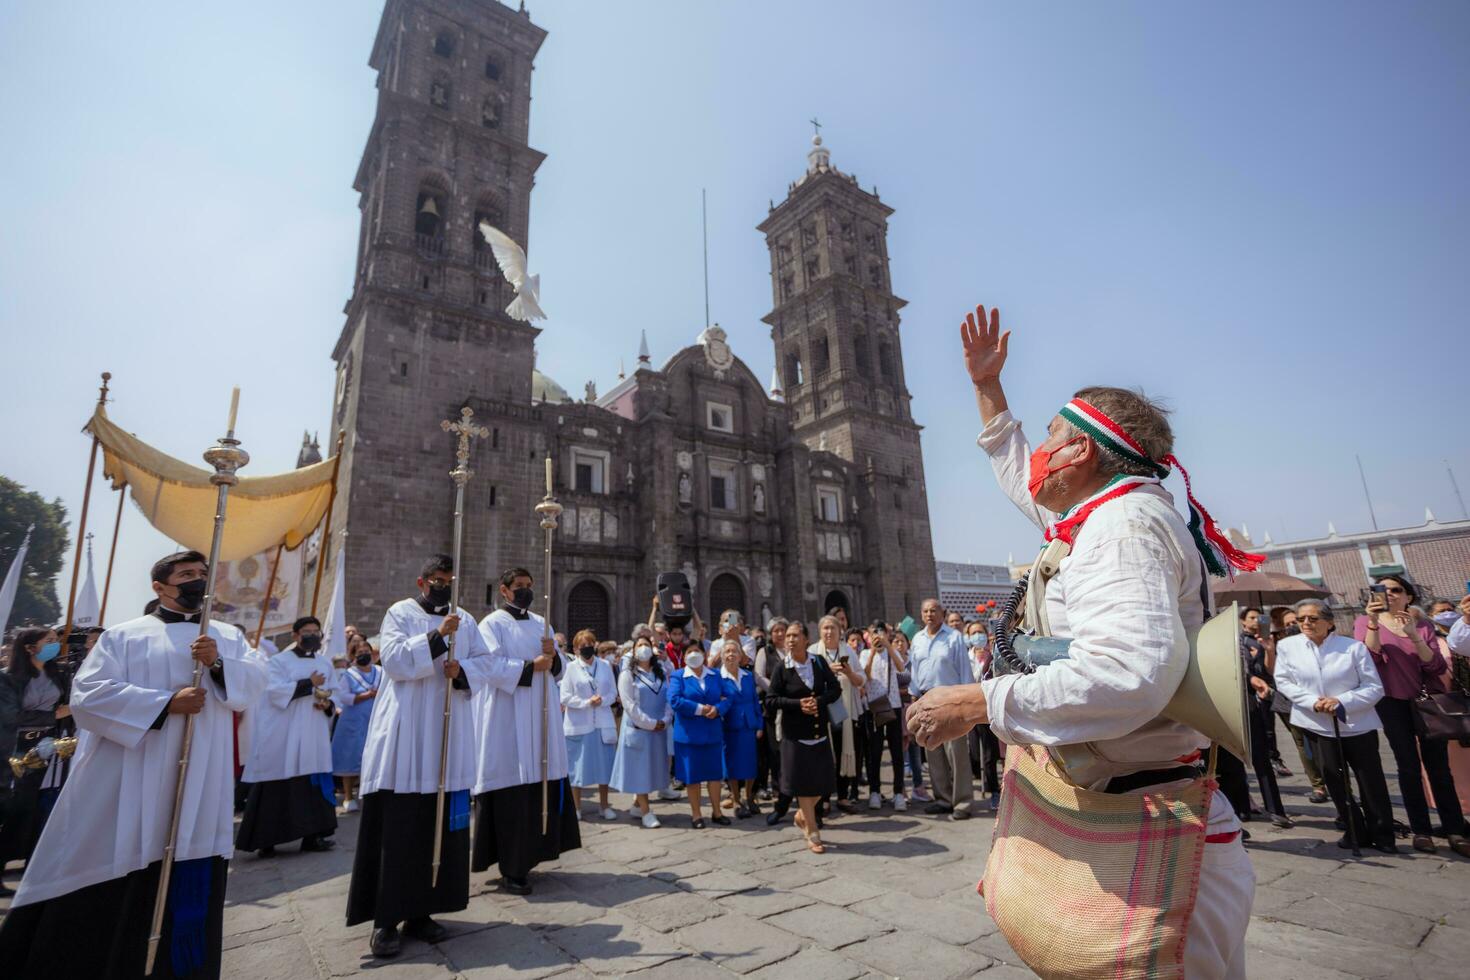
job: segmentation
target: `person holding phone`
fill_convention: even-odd
[[[1466,827],[1449,764],[1447,742],[1420,739],[1415,731],[1413,701],[1421,691],[1446,692],[1449,666],[1436,652],[1434,628],[1417,606],[1418,591],[1405,575],[1380,575],[1370,591],[1364,614],[1356,618],[1353,634],[1366,645],[1382,678],[1385,694],[1376,709],[1395,759],[1400,790],[1411,829],[1413,849],[1426,853],[1437,852],[1420,767],[1428,777],[1439,817],[1449,846],[1458,854],[1470,858],[1470,841],[1465,837]]]

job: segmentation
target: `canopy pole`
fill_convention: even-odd
[[[111,543],[105,579],[103,595],[97,625],[103,627],[106,621],[105,617],[110,591],[110,582],[113,570],[122,514],[127,493],[126,485],[118,489],[119,499],[115,520],[114,531]]]
[[[64,627],[60,639],[61,647],[65,649],[69,636],[72,631],[75,602],[92,486],[98,449],[100,442],[98,436],[93,432],[88,469],[77,533],[75,554]],[[102,372],[101,377],[102,381],[97,406],[100,411],[106,403],[111,372]]]
[[[345,440],[345,429],[339,432],[335,448],[331,484],[331,489],[319,551],[312,600],[311,614],[314,618],[317,614],[319,594],[331,536],[331,527],[343,445]]]
[[[262,603],[260,618],[252,646],[258,648],[260,644],[262,635],[266,624],[270,603],[284,547],[284,540],[277,547],[274,563],[271,569]]]

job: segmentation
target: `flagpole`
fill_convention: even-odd
[[[325,523],[319,549],[311,609],[311,614],[314,618],[317,614],[319,592],[331,534],[331,526],[341,460],[341,456],[345,438],[345,428],[338,435],[334,456],[331,484],[331,494],[325,516]]]
[[[274,562],[272,566],[262,604],[261,613],[258,626],[252,646],[258,648],[267,620],[270,602],[276,580],[284,544],[284,540],[278,546]],[[320,567],[322,555],[319,554],[318,563]]]
[[[61,648],[65,650],[68,639],[73,627],[73,618],[83,545],[96,460],[100,441],[97,435],[93,433],[89,462],[81,512],[77,532],[77,541],[64,628],[60,638]],[[100,410],[105,404],[109,388],[110,372],[102,372],[101,377],[102,381],[97,406]]]
[[[104,590],[97,623],[99,627],[105,626],[105,617],[110,591],[110,582],[114,564],[121,519],[127,492],[126,484],[119,489],[119,501],[115,519],[114,532],[110,548],[108,563],[105,577]]]

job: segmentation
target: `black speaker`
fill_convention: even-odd
[[[686,626],[693,617],[694,613],[692,595],[687,576],[682,571],[660,573],[657,578],[657,594],[659,602],[659,618],[670,628]]]

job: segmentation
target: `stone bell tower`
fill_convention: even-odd
[[[919,426],[913,421],[905,379],[898,312],[906,303],[892,292],[887,249],[887,220],[894,210],[831,163],[831,154],[819,134],[813,137],[805,171],[757,229],[765,234],[770,254],[774,309],[763,319],[771,326],[777,364],[796,439],[812,450],[829,452],[854,465],[864,476],[865,495],[858,501],[867,554],[871,556],[868,590],[873,606],[891,620],[909,612],[916,615],[923,598],[936,594],[936,581]]]
[[[461,580],[463,604],[478,611],[495,570],[497,530],[484,498],[530,507],[536,438],[527,419],[537,329],[502,312],[513,296],[476,226],[485,219],[526,247],[531,189],[543,154],[528,146],[533,60],[546,35],[526,14],[494,0],[387,0],[368,63],[377,71],[377,109],[353,186],[360,194],[361,221],[353,290],[333,356],[337,366],[333,437],[345,433],[332,540],[327,546],[329,581],[346,533],[348,619],[371,629],[388,605],[412,591],[418,567],[427,554],[451,549],[453,444],[438,426],[469,404],[494,434],[474,446]],[[526,555],[538,550],[529,518],[508,528],[510,552]]]

